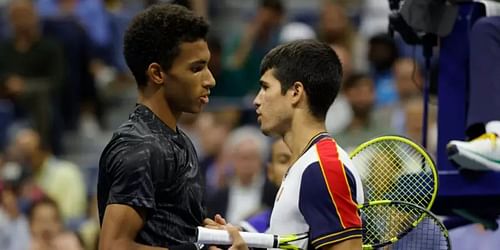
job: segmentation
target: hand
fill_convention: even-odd
[[[225,230],[227,230],[232,240],[232,244],[229,248],[228,250],[249,250],[248,246],[247,245],[244,241],[239,232],[238,228],[230,224],[226,224],[224,227]],[[212,250],[221,250],[221,249],[215,246],[211,246],[207,249]]]
[[[225,219],[219,214],[216,214],[213,220],[209,218],[205,218],[203,222],[204,227],[214,229],[224,230],[225,229],[225,225],[227,225],[227,223]]]
[[[226,229],[230,235],[230,236],[233,241],[233,243],[229,249],[230,250],[247,250],[249,249],[247,245],[241,236],[238,229],[230,224],[226,224]]]

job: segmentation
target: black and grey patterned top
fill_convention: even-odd
[[[205,217],[206,211],[203,200],[204,186],[195,150],[189,138],[180,130],[175,131],[166,126],[153,112],[143,105],[137,105],[129,120],[120,126],[102,153],[99,165],[98,196],[99,217],[102,225],[105,209],[108,204],[125,204],[135,208],[144,209],[147,213],[144,226],[137,235],[136,242],[148,245],[165,247],[188,242],[194,242],[196,238],[196,226],[200,225]]]

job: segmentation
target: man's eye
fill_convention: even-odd
[[[202,66],[194,66],[196,67],[192,67],[191,70],[194,74],[195,73],[202,71],[204,67]]]

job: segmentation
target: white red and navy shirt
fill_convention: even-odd
[[[357,205],[363,202],[363,192],[360,178],[347,153],[337,145],[334,139],[330,137],[325,132],[316,136],[310,142],[307,149],[291,167],[283,180],[277,195],[271,217],[269,233],[283,235],[309,232],[309,238],[298,242],[292,244],[306,250],[310,245],[316,249],[348,239],[362,237],[362,224]]]

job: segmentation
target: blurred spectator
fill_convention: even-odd
[[[78,231],[81,236],[83,242],[86,250],[97,250],[98,239],[100,228],[98,212],[97,199],[97,195],[93,195],[90,200],[88,208],[88,217],[85,221],[81,226]]]
[[[412,98],[420,95],[423,84],[423,76],[419,66],[412,58],[403,58],[397,60],[394,65],[393,70],[394,80],[398,98],[396,102],[385,106],[376,111],[377,115],[383,117],[389,121],[391,126],[397,134],[405,134],[406,128],[405,128],[406,116],[404,109],[407,102]]]
[[[214,101],[217,102],[222,102],[222,104],[235,102],[240,102],[238,97],[238,101],[231,98],[236,90],[238,82],[235,82],[232,78],[232,73],[227,69],[223,65],[223,46],[221,41],[216,35],[211,35],[207,40],[207,42],[211,55],[209,63],[209,68],[213,75],[216,80],[216,85],[211,91],[211,96],[215,96]]]
[[[243,32],[230,42],[226,48],[223,65],[231,74],[231,81],[232,87],[230,96],[235,97],[239,97],[256,92],[258,88],[259,74],[260,62],[266,53],[278,44],[280,26],[285,13],[284,6],[280,0],[260,0],[260,4],[254,17],[247,25]]]
[[[9,99],[7,94],[7,90],[5,88],[6,79],[6,75],[0,74],[0,152],[4,150],[8,143],[8,132],[10,127],[14,122],[14,107],[13,103]]]
[[[111,49],[111,55],[112,59],[111,64],[116,70],[118,74],[117,78],[118,77],[125,77],[128,72],[128,68],[126,64],[125,59],[123,55],[123,38],[128,24],[135,15],[143,9],[145,5],[142,1],[132,0],[104,0],[106,11],[110,22],[111,42],[113,45]]]
[[[56,115],[52,101],[59,91],[63,73],[63,65],[62,54],[57,44],[41,36],[38,16],[31,1],[25,0],[17,0],[10,4],[8,12],[9,23],[12,27],[13,35],[11,39],[0,42],[0,74],[7,76],[3,86],[9,99],[15,104],[15,119],[23,119],[33,123],[34,127],[38,130],[45,141],[50,142],[50,145],[55,152],[59,152],[59,138],[53,126]]]
[[[72,15],[77,18],[89,35],[93,45],[93,55],[106,63],[106,64],[111,65],[113,60],[112,47],[115,46],[112,42],[112,38],[113,32],[111,32],[110,18],[106,11],[102,0],[37,0],[37,7],[42,17],[48,17],[60,15],[62,12],[65,15]]]
[[[402,58],[397,60],[394,64],[393,69],[394,79],[399,101],[404,103],[406,101],[417,95],[420,95],[422,90],[424,81],[421,69],[416,61],[410,58]]]
[[[352,109],[353,117],[348,126],[343,131],[334,131],[333,136],[335,140],[349,151],[358,146],[362,143],[374,137],[384,135],[392,132],[387,124],[385,124],[381,121],[377,120],[373,112],[375,105],[375,92],[373,80],[370,76],[363,74],[354,74],[345,81],[343,88],[343,92]]]
[[[86,31],[70,10],[64,11],[68,7],[63,7],[69,3],[60,0],[59,4],[61,11],[56,15],[48,17],[43,20],[43,34],[53,39],[61,45],[64,52],[64,64],[66,65],[64,73],[63,84],[60,95],[62,97],[57,100],[57,106],[61,111],[65,129],[73,130],[77,128],[83,102],[98,103],[95,83],[90,70],[92,43]]]
[[[338,56],[342,66],[343,80],[344,81],[348,78],[349,78],[353,71],[354,70],[352,54],[351,53],[347,48],[339,44],[331,44],[332,49],[336,52]]]
[[[32,235],[31,246],[30,250],[83,250],[82,244],[78,238],[73,232],[65,232],[60,212],[56,203],[52,199],[46,198],[34,203],[28,215]]]
[[[6,38],[8,33],[8,28],[6,16],[7,16],[7,8],[8,2],[11,0],[0,0],[0,40],[2,40]]]
[[[0,161],[0,184],[8,190],[12,190],[12,192],[15,196],[17,208],[21,214],[26,214],[33,202],[39,200],[45,196],[44,192],[35,184],[28,169],[17,162],[13,161],[13,157],[16,157],[13,151],[17,150],[12,146],[8,146],[5,154]]]
[[[145,0],[145,5],[148,6],[153,4],[162,3],[170,3],[174,4],[181,5],[191,10],[198,16],[202,16],[205,18],[209,17],[208,16],[208,0]]]
[[[318,33],[319,39],[327,43],[340,46],[348,51],[351,56],[352,65],[356,71],[363,71],[367,70],[367,66],[365,54],[366,52],[366,43],[364,39],[358,35],[346,13],[346,10],[339,5],[331,1],[323,1],[320,14],[320,20],[318,26]]]
[[[321,0],[324,1],[330,1],[335,3],[341,6],[345,9],[349,16],[355,18],[356,20],[361,13],[362,8],[365,1],[366,0]]]
[[[321,7],[320,20],[318,30],[319,38],[323,41],[330,44],[338,44],[345,47],[351,52],[354,39],[354,31],[344,9],[340,5],[336,4],[331,1],[324,1]]]
[[[19,185],[5,185],[5,182],[4,185],[1,189],[0,194],[0,244],[3,250],[25,250],[29,248],[30,234],[28,222],[24,215],[21,212],[18,206]]]
[[[209,217],[213,217],[216,213],[220,213],[230,223],[236,224],[245,218],[259,210],[263,204],[271,205],[274,201],[275,189],[266,180],[263,168],[266,156],[268,151],[267,138],[255,127],[245,126],[247,127],[241,127],[231,132],[224,146],[228,159],[227,163],[234,169],[234,177],[228,182],[228,186],[218,191],[208,199],[207,205],[209,212]]]
[[[223,150],[224,144],[230,132],[237,124],[234,120],[239,119],[240,111],[229,107],[217,112],[208,112],[200,114],[197,124],[197,130],[199,134],[201,149],[201,154],[199,154],[200,166],[205,175],[207,196],[210,196],[227,185],[227,181],[233,173],[232,169],[229,167],[227,154]]]
[[[206,167],[210,167],[206,164],[211,164],[217,158],[221,151],[224,143],[229,133],[237,124],[231,119],[239,119],[239,110],[227,108],[220,111],[208,112],[201,113],[196,123],[196,130],[200,145],[199,154],[199,158],[202,164],[203,171],[207,171]],[[235,116],[234,118],[229,116]]]
[[[414,141],[418,143],[422,143],[422,135],[423,117],[424,103],[422,98],[418,96],[408,99],[404,105],[405,121],[411,121],[405,123],[405,131],[404,135],[408,137]],[[434,156],[436,155],[437,137],[437,114],[435,106],[429,105],[428,121],[427,142],[428,140],[427,150],[430,154]]]
[[[208,20],[209,20],[208,11],[209,0],[189,0],[190,9],[197,15],[202,16]]]
[[[197,129],[197,125],[198,117],[201,115],[197,114],[185,113],[180,118],[177,126],[182,129],[183,132],[190,138],[197,153],[199,159],[201,160],[202,156],[202,150],[200,142],[200,135]]]
[[[300,22],[290,22],[285,25],[282,29],[279,36],[279,43],[285,43],[294,41],[299,40],[310,39],[314,39],[316,38],[316,34],[314,30],[308,25],[304,23]]]
[[[267,165],[267,177],[275,187],[279,188],[284,177],[290,167],[293,163],[292,155],[290,150],[283,140],[284,139],[278,139],[271,145],[271,158]],[[264,206],[260,212],[256,214],[241,222],[240,224],[245,231],[264,233],[269,227],[272,206]]]
[[[350,107],[343,93],[340,92],[334,102],[330,107],[328,111],[325,119],[325,123],[327,131],[332,134],[337,133],[343,130],[349,124],[352,119],[352,112]],[[350,52],[344,47],[340,45],[331,45],[332,49],[336,52],[342,65],[343,75],[343,81],[349,78],[352,73],[352,60]]]
[[[376,94],[376,104],[378,107],[392,104],[397,101],[397,96],[392,71],[392,67],[399,56],[399,52],[393,39],[388,34],[379,34],[370,38],[369,45],[368,58],[370,65],[371,74],[375,82]]]
[[[13,145],[14,159],[18,161],[21,165],[29,169],[33,174],[35,183],[50,197],[56,202],[60,210],[65,221],[81,219],[85,215],[86,203],[86,190],[82,175],[78,167],[73,163],[59,159],[52,155],[47,149],[43,147],[39,134],[29,129],[25,129],[18,132]]]
[[[360,31],[361,35],[367,39],[379,33],[387,33],[389,24],[388,17],[390,13],[389,1],[381,0],[364,0],[363,2],[361,23],[360,26]]]

